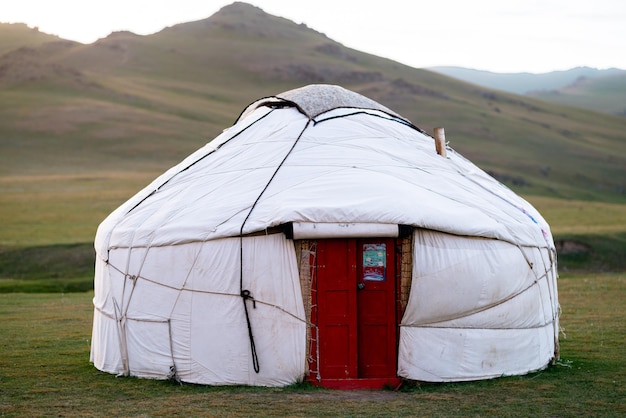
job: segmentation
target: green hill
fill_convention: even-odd
[[[497,73],[457,67],[434,67],[429,70],[477,85],[507,92],[535,97],[549,102],[578,107],[589,110],[622,116],[626,116],[626,71],[614,68],[602,70],[586,67],[579,67],[564,71],[556,71],[542,74],[520,73]]]
[[[556,71],[538,74],[530,73],[496,73],[487,71],[458,67],[443,66],[441,67],[431,67],[429,70],[474,84],[499,90],[523,95],[534,91],[557,90],[573,83],[580,79],[589,79],[622,74],[626,72],[615,68],[603,70],[587,67],[578,67],[563,71]]]
[[[22,47],[34,47],[42,44],[48,42],[59,40],[60,39],[56,36],[40,32],[38,28],[31,28],[22,23],[0,23],[0,52],[0,56],[5,53],[14,49]]]
[[[376,100],[403,115],[429,133],[437,126],[444,126],[449,145],[522,194],[625,204],[626,154],[626,118],[582,110],[468,84],[429,71],[412,68],[396,62],[349,49],[311,28],[271,15],[245,3],[233,3],[207,19],[173,26],[147,37],[121,31],[88,45],[53,38],[46,42],[13,41],[0,59],[0,217],[3,227],[0,244],[76,242],[90,241],[100,220],[142,186],[231,125],[245,107],[256,99],[312,83],[339,84]],[[0,24],[0,39],[5,40],[5,31],[15,28]]]
[[[593,78],[583,77],[568,85],[560,88],[547,91],[536,91],[528,94],[547,101],[614,114],[620,116],[626,116],[626,72]]]

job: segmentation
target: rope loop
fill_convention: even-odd
[[[258,375],[260,368],[259,361],[254,338],[253,336],[251,323],[248,311],[247,304],[247,300],[252,300],[253,304],[253,308],[256,309],[256,301],[252,296],[250,291],[246,289],[242,289],[240,293],[242,299],[248,330],[253,366],[254,370]]]
[[[244,299],[244,303],[248,300],[252,300],[253,304],[253,308],[256,309],[256,301],[249,290],[245,289],[243,290],[241,290],[240,296]]]

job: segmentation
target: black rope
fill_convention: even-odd
[[[240,295],[242,299],[247,323],[250,342],[253,365],[255,372],[259,374],[260,366],[258,356],[255,345],[250,318],[247,306],[247,300],[252,300],[254,310],[256,307],[256,302],[250,291],[243,288],[243,229],[252,212],[267,189],[288,157],[292,152],[302,135],[309,125],[311,121],[309,120],[294,142],[289,150],[281,162],[277,167],[275,171],[251,207],[246,217],[242,223],[239,236],[240,240]]]
[[[125,213],[128,214],[138,207],[146,200],[152,196],[157,192],[164,186],[170,182],[173,178],[186,171],[197,164],[217,151],[222,147],[249,129],[254,125],[269,115],[269,114],[264,115],[231,137],[226,140],[221,144],[214,149],[203,155],[196,160],[192,162],[187,166],[183,168],[179,171],[175,173],[147,195]]]
[[[252,330],[250,318],[248,312],[247,304],[247,300],[252,300],[253,304],[253,308],[256,309],[256,303],[255,299],[251,296],[251,292],[248,290],[242,290],[241,295],[243,302],[247,324],[249,337],[250,341],[252,358],[253,362],[253,366],[256,373],[259,373],[260,369],[259,362]]]
[[[423,134],[429,136],[433,137],[423,130],[406,119],[381,111],[380,112],[384,113],[391,118],[389,118],[373,113],[369,112],[366,110],[357,110],[351,113],[332,116],[317,120],[313,120],[315,125],[327,121],[346,117],[351,116],[363,114],[380,118],[386,120],[394,122],[400,123],[417,131]]]

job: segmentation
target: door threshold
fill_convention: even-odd
[[[363,378],[341,379],[326,379],[316,380],[312,379],[310,380],[313,385],[330,389],[349,390],[380,390],[384,389],[393,390],[398,390],[402,384],[402,380],[397,377],[391,377],[389,378]]]

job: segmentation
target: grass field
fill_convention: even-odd
[[[561,361],[545,370],[522,377],[507,377],[488,381],[448,384],[417,385],[408,383],[398,391],[332,391],[300,385],[284,388],[214,387],[119,377],[97,371],[89,362],[93,292],[42,294],[0,294],[0,350],[0,416],[347,416],[622,416],[626,414],[625,395],[626,363],[623,348],[626,343],[626,308],[622,300],[626,290],[626,274],[570,275],[558,283],[562,310]]]

